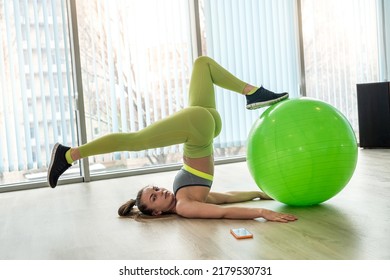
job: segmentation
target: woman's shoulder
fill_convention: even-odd
[[[176,193],[176,199],[179,203],[179,201],[187,202],[196,201],[201,202],[205,202],[210,191],[210,189],[208,186],[196,185],[192,185],[190,186],[186,186],[179,189]]]

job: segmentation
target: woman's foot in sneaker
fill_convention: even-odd
[[[285,92],[286,93],[275,93],[266,89],[265,88],[261,86],[260,88],[256,90],[253,94],[246,95],[247,103],[246,108],[250,110],[256,109],[274,104],[287,98],[288,98],[289,94]]]
[[[51,187],[54,188],[56,187],[59,177],[72,165],[67,162],[65,155],[66,153],[70,148],[62,145],[58,143],[56,143],[53,148],[51,158],[51,162],[49,166],[48,171],[47,179]]]

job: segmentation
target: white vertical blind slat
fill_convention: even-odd
[[[16,102],[21,101],[17,106],[21,106],[23,108],[21,113],[23,120],[23,125],[24,137],[21,139],[24,139],[25,151],[24,155],[20,153],[18,156],[18,169],[23,170],[26,164],[28,169],[32,169],[32,157],[30,135],[29,108],[28,109],[27,98],[26,76],[25,59],[23,49],[22,29],[21,14],[21,8],[18,1],[14,1],[14,11],[16,40],[17,44],[18,66],[19,73],[21,74],[19,82],[20,86],[17,91],[17,96],[14,97]],[[20,141],[18,145],[22,145]]]
[[[63,65],[60,56],[60,39],[58,29],[57,5],[58,1],[51,2],[52,16],[51,16],[53,23],[52,28],[53,26],[54,51],[53,49],[55,59],[51,62],[55,65],[55,76],[52,77],[56,79],[56,87],[55,87],[58,92],[58,100],[57,104],[59,105],[60,117],[59,121],[61,128],[61,136],[63,136],[59,140],[63,143],[67,142],[68,135],[66,121],[67,119],[65,111],[64,92],[63,80],[62,71],[62,67]]]
[[[10,119],[11,123],[7,134],[12,135],[7,143],[8,155],[9,164],[10,170],[14,170],[15,164],[18,165],[19,160],[21,157],[21,150],[16,149],[17,158],[16,163],[15,160],[15,147],[14,143],[16,143],[16,147],[20,147],[20,135],[19,130],[16,125],[19,124],[19,113],[17,110],[17,101],[16,97],[17,93],[16,87],[15,68],[15,61],[13,52],[11,51],[13,48],[12,43],[11,24],[10,20],[6,20],[7,45],[9,64],[9,78],[11,79],[10,92],[12,92],[12,95],[9,100],[9,108],[11,109],[8,116],[12,116]],[[9,2],[5,0],[4,6],[5,18],[10,19]],[[11,118],[14,122],[12,124]]]

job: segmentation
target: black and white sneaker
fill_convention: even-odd
[[[57,184],[59,177],[72,165],[67,162],[67,161],[65,157],[65,153],[71,148],[62,145],[58,143],[56,143],[53,148],[51,158],[51,162],[49,166],[48,171],[47,179],[49,183],[50,187],[55,188]]]
[[[256,92],[250,95],[246,95],[247,103],[246,108],[250,110],[256,109],[267,106],[271,105],[287,98],[288,98],[289,94],[285,92],[286,93],[275,93],[266,89],[262,86],[256,91]]]

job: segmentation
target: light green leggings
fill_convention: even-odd
[[[246,83],[238,79],[218,64],[212,59],[205,56],[197,58],[193,66],[193,70],[190,83],[189,94],[189,106],[178,112],[164,119],[157,121],[145,128],[137,132],[125,133],[113,133],[99,138],[79,147],[79,150],[82,158],[94,155],[114,152],[119,151],[136,151],[161,147],[184,143],[184,155],[190,158],[198,158],[208,156],[213,153],[213,138],[219,135],[222,127],[221,119],[216,109],[214,88],[214,84],[224,88],[235,92],[242,93],[246,85]]]

